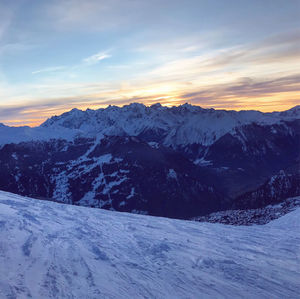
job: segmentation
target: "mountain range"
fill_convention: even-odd
[[[207,109],[187,104],[168,108],[157,104],[148,107],[142,104],[135,103],[121,107],[110,106],[104,109],[82,111],[74,109],[59,116],[52,117],[38,127],[8,127],[0,124],[0,189],[31,197],[78,205],[128,212],[186,219],[224,210],[261,208],[270,204],[276,204],[290,197],[300,195],[299,185],[300,161],[300,105],[283,112],[264,113],[257,111],[232,111]]]

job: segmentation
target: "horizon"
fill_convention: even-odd
[[[296,105],[285,110],[263,111],[252,109],[220,109],[222,108],[217,109],[210,107],[206,108],[199,105],[195,105],[188,102],[176,105],[164,105],[159,102],[154,103],[150,105],[143,103],[136,102],[132,102],[127,104],[121,105],[110,105],[110,104],[100,108],[94,109],[89,108],[83,109],[81,109],[74,107],[62,112],[63,113],[51,115],[47,118],[43,119],[42,122],[35,125],[9,125],[4,123],[0,121],[0,125],[3,124],[6,126],[13,127],[29,127],[31,128],[38,127],[48,120],[49,119],[53,117],[58,117],[73,110],[78,110],[84,112],[88,110],[92,110],[95,111],[101,109],[106,109],[110,107],[114,107],[123,108],[127,106],[129,106],[133,104],[139,104],[143,105],[147,108],[151,108],[150,107],[158,104],[162,106],[163,107],[169,108],[178,107],[186,105],[189,105],[199,107],[203,109],[212,109],[216,111],[234,111],[238,112],[245,111],[255,111],[263,113],[272,113],[288,111],[297,107],[300,107],[300,105]]]
[[[263,112],[286,111],[300,104],[300,37],[299,0],[288,3],[284,0],[268,1],[190,0],[186,2],[175,0],[158,1],[116,0],[109,1],[97,0],[60,0],[46,1],[22,0],[10,3],[0,0],[0,122],[10,126],[37,126],[53,115],[59,115],[74,108],[83,110],[103,108],[109,105],[121,106],[134,102],[150,105],[159,102],[166,107],[188,103],[206,108],[233,110],[257,110]]]

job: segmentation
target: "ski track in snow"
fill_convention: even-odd
[[[299,298],[300,286],[300,208],[264,226],[238,227],[219,224],[200,223],[116,212],[66,205],[26,198],[0,191],[0,298]]]

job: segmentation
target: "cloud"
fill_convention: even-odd
[[[95,54],[84,59],[83,58],[83,63],[90,65],[98,63],[98,62],[111,57],[111,55],[105,52],[100,52],[96,54]]]
[[[100,52],[96,54],[95,54],[84,59],[83,59],[81,64],[79,64],[71,66],[59,66],[49,67],[38,70],[32,72],[33,75],[43,73],[47,73],[58,72],[63,70],[66,71],[70,71],[76,69],[78,69],[84,65],[92,65],[97,63],[105,59],[107,59],[111,57],[111,55],[106,52]]]
[[[243,97],[251,97],[255,98],[262,97],[267,97],[268,95],[284,93],[300,92],[300,73],[292,76],[275,78],[271,80],[256,80],[249,78],[240,78],[238,81],[225,84],[213,85],[208,88],[205,88],[195,92],[182,94],[181,97],[190,100],[197,98],[215,99],[219,101],[224,98],[229,98],[229,97],[233,99]],[[299,100],[300,102],[300,95]]]
[[[60,71],[66,69],[66,67],[64,66],[56,66],[54,67],[50,67],[38,70],[32,72],[32,74],[44,73],[55,72]]]
[[[18,98],[20,103],[27,101],[26,105],[20,105],[14,110],[3,110],[6,106],[0,102],[0,121],[12,124],[11,120],[17,120],[13,124],[29,123],[34,125],[55,114],[59,114],[72,108],[99,108],[109,104],[122,105],[135,101],[150,104],[157,102],[167,105],[174,105],[189,102],[206,107],[234,109],[255,109],[267,111],[288,109],[300,103],[300,75],[298,66],[300,62],[300,53],[291,52],[298,39],[298,34],[291,34],[289,39],[282,34],[262,41],[239,46],[225,47],[219,49],[200,51],[195,50],[197,44],[193,38],[190,44],[186,40],[180,44],[193,47],[192,56],[188,50],[186,55],[179,51],[168,57],[155,52],[151,61],[146,60],[146,66],[141,72],[137,72],[138,68],[135,64],[128,64],[131,68],[131,77],[128,76],[128,71],[125,67],[125,78],[98,80],[86,83],[61,81],[57,78],[36,84],[19,86],[20,94],[10,97],[14,103]],[[88,57],[83,60],[76,67],[92,65],[110,57],[109,51],[104,51]],[[34,71],[38,73],[44,71],[59,71],[61,66]],[[76,66],[65,68],[66,72]],[[118,74],[122,71],[117,68]],[[113,67],[108,69],[113,72]]]
[[[95,109],[104,107],[108,105],[122,105],[134,102],[140,102],[149,105],[158,102],[168,106],[181,104],[188,102],[207,108],[228,109],[235,109],[239,110],[248,109],[252,109],[264,111],[285,110],[300,104],[300,73],[291,76],[279,77],[268,80],[261,80],[249,78],[240,78],[237,81],[224,84],[216,84],[205,87],[183,84],[176,90],[177,84],[167,86],[163,83],[157,83],[128,86],[120,88],[107,85],[101,86],[98,83],[81,85],[82,94],[70,96],[46,98],[39,98],[29,101],[23,105],[19,105],[0,107],[0,122],[12,125],[17,125],[24,124],[35,125],[39,124],[49,117],[60,114],[73,108],[87,109],[88,108]],[[71,85],[67,87],[65,94],[69,94],[75,88]]]

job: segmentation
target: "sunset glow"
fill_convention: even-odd
[[[121,106],[133,102],[139,102],[149,105],[159,102],[167,106],[182,104],[186,102],[206,108],[227,109],[253,109],[263,111],[282,111],[300,104],[300,1],[176,1],[84,0],[39,1],[27,0],[9,2],[0,0],[0,123],[16,126],[25,125],[36,126],[52,115],[57,115],[76,107],[80,109],[95,109],[113,105]]]

